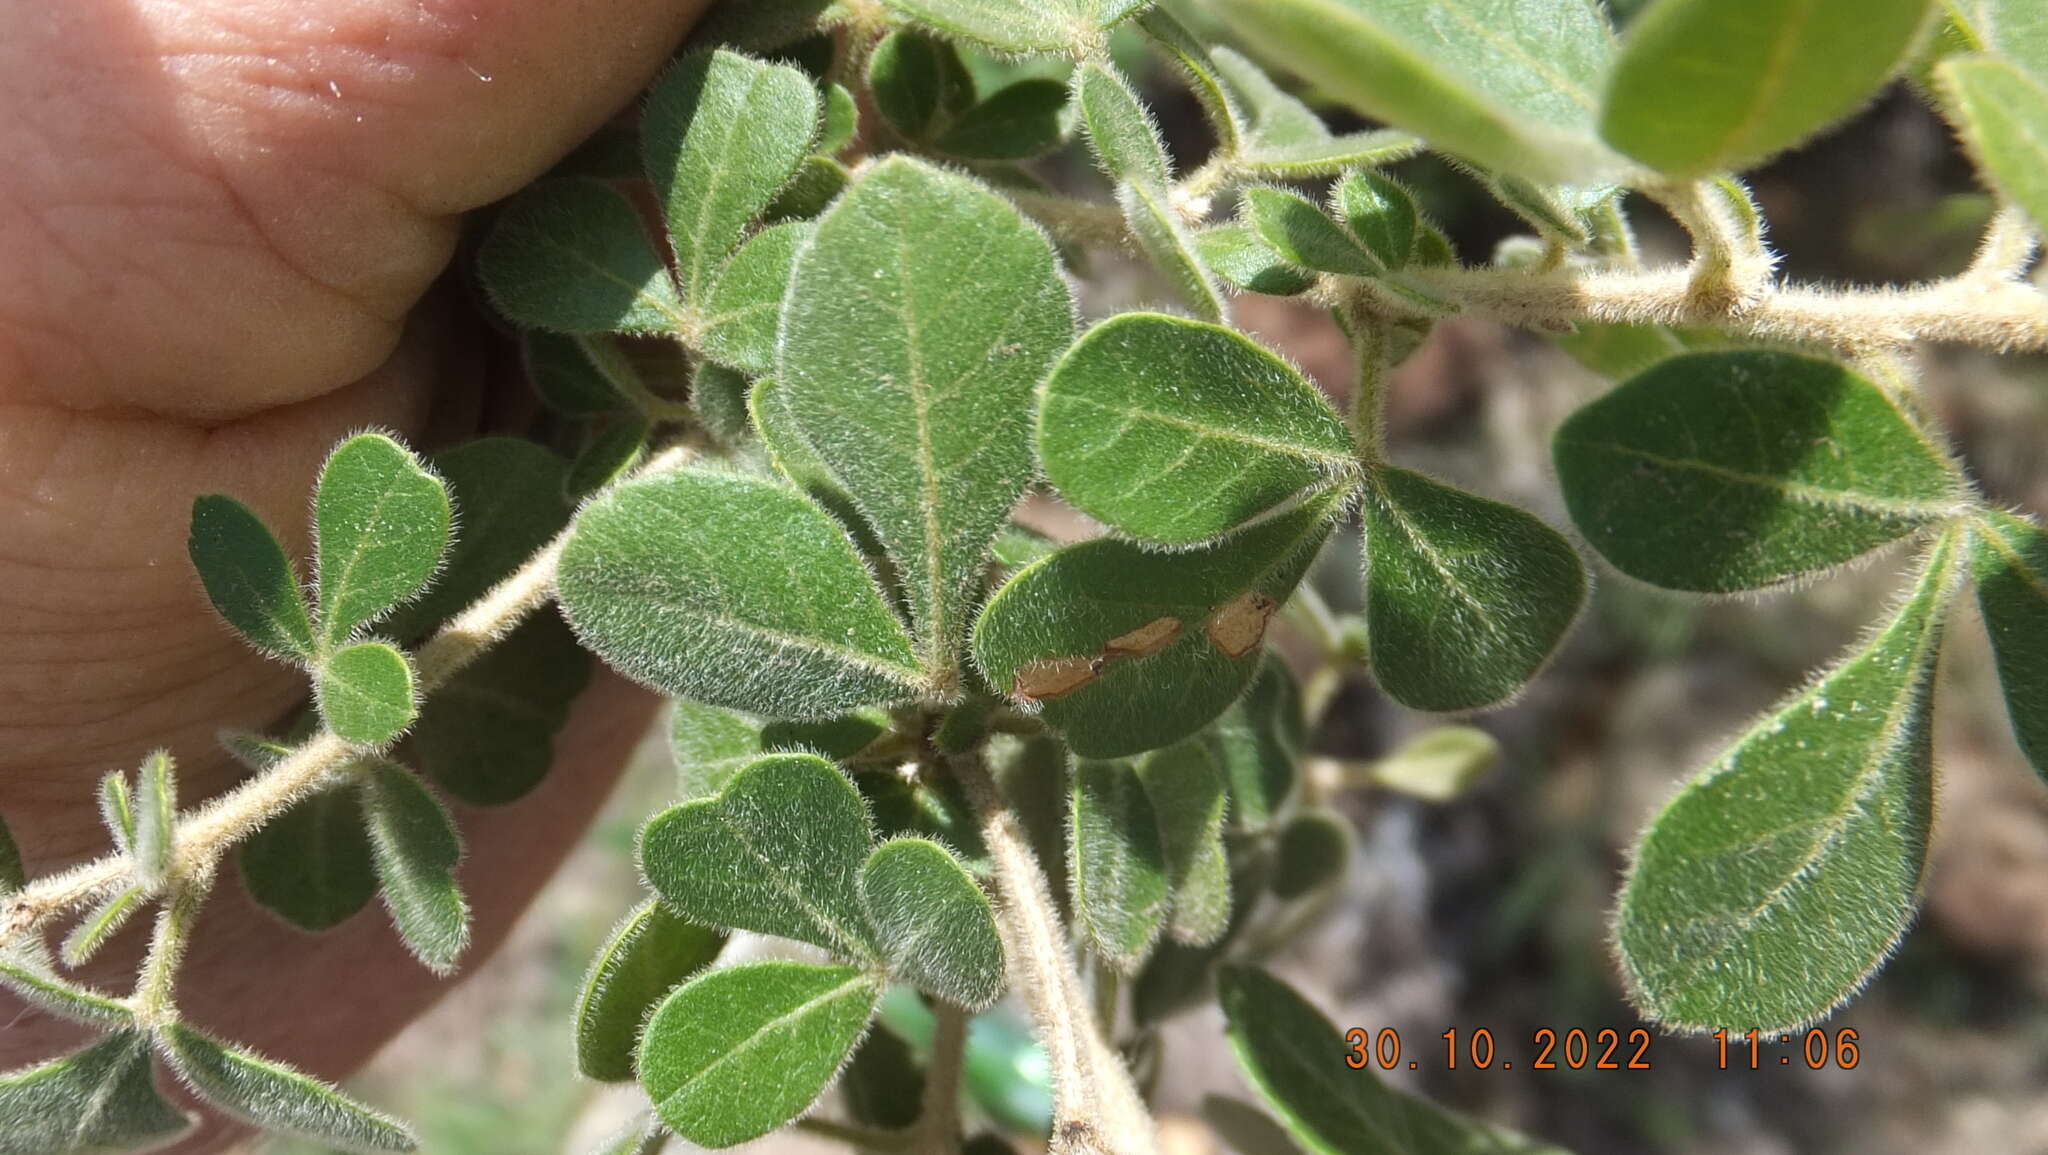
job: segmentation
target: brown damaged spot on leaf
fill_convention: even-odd
[[[1125,657],[1147,657],[1157,653],[1173,641],[1181,633],[1182,623],[1178,618],[1168,616],[1156,619],[1136,629],[1112,639],[1104,646],[1103,657],[1110,659]]]
[[[1278,608],[1278,603],[1271,597],[1255,591],[1248,591],[1218,608],[1210,617],[1204,630],[1210,642],[1232,659],[1241,658],[1255,650],[1262,642],[1267,624]]]
[[[1104,665],[1103,658],[1059,657],[1034,660],[1020,665],[1016,670],[1013,683],[1013,696],[1029,701],[1042,701],[1065,696],[1095,680]]]

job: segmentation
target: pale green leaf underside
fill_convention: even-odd
[[[157,1148],[188,1132],[196,1120],[164,1099],[154,1086],[149,1042],[140,1032],[120,1031],[107,1035],[81,1050],[37,1065],[0,1074],[0,1140],[11,1155],[67,1155]]]
[[[335,735],[356,746],[375,747],[387,744],[411,723],[416,713],[414,678],[410,663],[398,649],[381,642],[359,642],[331,654],[319,669],[318,698],[321,715]]]
[[[1068,838],[1073,914],[1093,953],[1119,972],[1132,975],[1143,964],[1166,925],[1171,892],[1159,825],[1143,782],[1130,764],[1083,760],[1073,768]]]
[[[564,333],[673,333],[683,326],[683,309],[671,275],[633,205],[622,194],[599,182],[580,178],[545,182],[527,189],[504,208],[478,255],[478,276],[497,309],[520,326]]]
[[[925,668],[942,673],[955,661],[988,548],[1033,473],[1027,416],[1032,389],[1073,337],[1071,304],[1048,240],[1002,198],[962,176],[898,156],[882,161],[857,180],[818,223],[815,241],[800,252],[782,318],[778,379],[788,409],[808,444],[859,506],[902,573]]]
[[[1988,514],[1976,524],[1973,537],[1973,565],[1979,607],[1990,637],[2010,719],[2019,745],[2037,771],[2048,778],[2048,534],[2033,524],[2005,514]]]
[[[388,911],[407,946],[424,965],[438,974],[449,973],[469,940],[469,909],[453,874],[462,850],[454,823],[436,798],[410,772],[387,762],[372,765],[362,782],[362,806],[367,821],[372,861]]]
[[[588,1078],[610,1083],[634,1079],[634,1060],[640,1031],[650,1010],[676,985],[715,959],[725,944],[726,935],[680,918],[654,899],[647,901],[630,913],[596,955],[584,980],[574,1015],[577,1071]]]
[[[1308,491],[1340,483],[1357,471],[1351,436],[1322,395],[1291,366],[1248,339],[1226,328],[1162,314],[1120,314],[1089,331],[1058,363],[1041,391],[1038,443],[1048,477],[1077,508],[1134,537],[1178,545],[1209,540],[1236,529]]]
[[[437,571],[450,540],[452,509],[447,489],[409,450],[382,434],[360,434],[338,445],[323,467],[315,496],[318,573],[318,614],[322,647],[331,648],[346,640],[356,628],[417,595]]]
[[[1667,804],[1645,833],[1619,901],[1615,933],[1633,997],[1647,1017],[1679,1030],[1787,1031],[1824,1016],[1856,991],[1897,944],[1916,905],[1933,814],[1932,687],[1943,622],[1957,585],[1960,549],[1951,534],[1939,541],[1911,598],[1873,643],[1765,719]]]
[[[250,642],[267,651],[304,662],[311,659],[314,648],[312,628],[297,577],[280,544],[254,512],[231,498],[213,494],[194,500],[187,552],[216,611]]]
[[[1516,693],[1551,656],[1578,615],[1588,588],[1583,562],[1563,536],[1526,511],[1447,486],[1408,470],[1385,466],[1375,471],[1363,489],[1365,611],[1372,675],[1389,696],[1417,710],[1460,711],[1494,705]]]
[[[2002,59],[1977,56],[1946,60],[1934,71],[1946,106],[1984,174],[2003,193],[2027,212],[2039,229],[2048,221],[2048,76],[2029,73]]]
[[[158,1034],[158,1044],[167,1062],[209,1103],[259,1128],[296,1135],[347,1150],[408,1152],[417,1149],[417,1140],[405,1126],[350,1099],[332,1087],[280,1063],[223,1044],[189,1027],[176,1023]]]
[[[1964,28],[1968,37],[1976,44],[2009,60],[2039,77],[2048,78],[2048,10],[2033,0],[1948,0],[1944,7]]]
[[[862,903],[877,933],[893,977],[972,1011],[991,1006],[1004,990],[1004,954],[989,899],[952,854],[933,841],[905,837],[887,842],[872,851],[861,871],[860,888]]]
[[[638,1075],[661,1120],[681,1137],[707,1148],[728,1147],[769,1133],[805,1112],[846,1060],[863,1033],[882,989],[876,977],[860,969],[780,961],[751,963],[714,971],[683,985],[656,1009],[642,1038]]]
[[[1959,481],[1939,453],[1876,385],[1834,362],[1772,351],[1690,353],[1664,360],[1572,415],[1555,434],[1555,462],[1573,520],[1590,543],[1623,573],[1665,588],[1718,592],[1759,588],[1844,563],[1959,510]]]
[[[1356,166],[1390,163],[1418,152],[1423,143],[1412,135],[1392,130],[1375,130],[1338,135],[1331,133],[1314,110],[1283,90],[1253,62],[1230,48],[1218,44],[1202,69],[1200,59],[1192,62],[1223,94],[1221,106],[1236,110],[1243,120],[1245,136],[1234,167],[1258,179],[1299,179],[1332,175]]]
[[[585,507],[563,556],[556,586],[565,615],[585,643],[622,672],[665,692],[728,708],[785,716],[822,716],[864,705],[899,701],[916,694],[921,678],[907,637],[840,525],[803,495],[772,482],[730,474],[691,471],[620,485]]]
[[[1632,22],[1605,93],[1599,130],[1617,149],[1667,174],[1688,177],[1744,168],[1795,144],[1850,113],[1877,93],[1907,52],[1930,7],[1929,0],[1658,0]]]

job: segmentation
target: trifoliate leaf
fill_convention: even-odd
[[[641,1028],[652,1008],[675,986],[714,960],[725,945],[726,935],[679,918],[656,900],[648,900],[631,912],[599,951],[585,977],[574,1016],[577,1069],[585,1077],[609,1083],[634,1079],[635,1053]]]
[[[1072,545],[1019,572],[986,604],[975,630],[975,658],[990,684],[1024,705],[1037,707],[1045,721],[1083,758],[1119,757],[1170,744],[1201,728],[1234,701],[1257,670],[1267,621],[1292,591],[1325,536],[1339,501],[1326,493],[1203,548],[1165,554],[1108,538]]]
[[[1809,137],[1872,99],[1906,56],[1931,6],[1927,0],[1696,0],[1657,0],[1632,20],[1606,87],[1600,119],[1600,133],[1614,147],[1666,174],[1683,177],[1746,168]]]
[[[557,585],[561,607],[584,644],[631,677],[676,695],[726,707],[784,716],[823,716],[864,705],[899,701],[917,694],[921,680],[908,639],[840,525],[805,497],[772,482],[726,474],[691,471],[621,484],[585,507],[563,555]]]
[[[1209,728],[1204,736],[1219,758],[1229,788],[1231,824],[1242,829],[1261,829],[1279,813],[1293,791],[1306,741],[1306,720],[1297,681],[1277,652],[1268,650],[1251,685]]]
[[[1571,517],[1588,541],[1621,572],[1672,589],[1724,592],[1764,587],[1843,563],[1959,510],[1959,481],[1940,453],[1880,388],[1838,363],[1792,354],[1747,350],[1681,355],[1659,363],[1569,417],[1555,435],[1555,460]]]
[[[1229,867],[1222,834],[1227,798],[1223,767],[1206,735],[1199,735],[1137,757],[1135,767],[1156,818],[1171,907],[1167,930],[1175,940],[1196,945],[1212,943],[1223,934],[1229,922],[1232,900],[1229,884]]]
[[[164,1099],[154,1085],[148,1038],[138,1031],[117,1031],[72,1054],[0,1075],[0,1132],[8,1152],[26,1155],[89,1155],[93,1153],[156,1149],[188,1133],[196,1120]]]
[[[1420,213],[1412,194],[1397,182],[1378,173],[1363,171],[1350,174],[1337,185],[1333,198],[1351,232],[1388,270],[1398,270],[1407,265],[1412,258],[1419,229]]]
[[[1248,225],[1232,223],[1201,230],[1195,234],[1196,247],[1206,267],[1238,289],[1270,295],[1289,296],[1306,292],[1314,283],[1314,275],[1287,260]]]
[[[2048,75],[2025,70],[1994,56],[1964,56],[1941,62],[1934,71],[1944,105],[1982,173],[2004,195],[2025,210],[2039,229],[2048,221]]]
[[[1317,205],[1294,193],[1267,186],[1256,186],[1245,190],[1243,208],[1245,219],[1258,235],[1287,261],[1302,268],[1354,277],[1375,277],[1387,271],[1378,258],[1329,218]]]
[[[670,273],[633,204],[619,192],[597,180],[571,178],[542,182],[521,192],[500,213],[478,256],[478,276],[496,308],[519,326],[575,334],[614,332],[672,334],[684,328],[683,308]]]
[[[1855,993],[1897,944],[1916,906],[1933,815],[1932,692],[1943,622],[1960,579],[1960,546],[1952,533],[1938,543],[1915,590],[1877,639],[1761,722],[1665,805],[1642,838],[1618,903],[1615,934],[1633,999],[1646,1017],[1677,1030],[1786,1031],[1822,1017]]]
[[[860,895],[893,977],[970,1011],[992,1006],[1004,989],[1004,954],[989,899],[954,857],[935,842],[914,838],[900,838],[883,843],[870,854],[860,874]]]
[[[416,1151],[418,1139],[402,1124],[359,1103],[326,1084],[281,1063],[220,1042],[176,1022],[157,1033],[158,1045],[165,1060],[208,1103],[259,1128],[295,1135],[349,1151]]]
[[[1172,165],[1149,111],[1127,80],[1105,61],[1088,61],[1077,68],[1073,80],[1075,102],[1100,167],[1112,180],[1133,182],[1163,192],[1172,182]]]
[[[430,461],[448,488],[459,532],[446,554],[446,563],[427,592],[395,613],[384,628],[393,636],[404,640],[422,639],[525,563],[567,525],[572,509],[562,496],[567,467],[560,456],[539,444],[516,437],[486,437],[436,453]]]
[[[1987,513],[1973,526],[1972,557],[1978,603],[1990,639],[2012,726],[2022,751],[2041,775],[2048,778],[2048,536],[2039,527],[2005,513]]]
[[[804,438],[865,514],[904,577],[923,664],[941,680],[953,669],[991,541],[1005,522],[1033,471],[1027,416],[1032,389],[1072,339],[1071,303],[1047,239],[1001,197],[966,178],[899,156],[870,168],[820,221],[815,241],[800,252],[783,314],[778,382]]]
[[[331,654],[320,668],[317,688],[320,713],[335,735],[358,747],[378,747],[388,744],[410,725],[418,712],[413,667],[403,653],[387,643],[357,642]]]
[[[1067,87],[1050,78],[1028,78],[1009,84],[958,113],[932,143],[933,150],[955,157],[979,161],[1013,161],[1030,159],[1055,150],[1064,144],[1069,126]]]
[[[1461,711],[1497,704],[1516,693],[1548,659],[1575,620],[1585,600],[1588,585],[1582,561],[1563,536],[1523,510],[1450,487],[1402,468],[1376,468],[1363,491],[1365,613],[1373,676],[1383,690],[1402,704],[1422,710]]]
[[[1246,525],[1307,492],[1341,484],[1358,470],[1352,438],[1320,392],[1289,365],[1247,338],[1220,326],[1156,314],[1133,313],[1114,317],[1093,328],[1057,363],[1041,391],[1038,444],[1048,477],[1075,507],[1133,536],[1176,545],[1211,540]]]
[[[135,881],[146,890],[155,890],[163,885],[172,864],[177,813],[175,775],[172,761],[167,751],[157,750],[145,758],[138,771],[133,801],[135,826],[132,834],[131,849]]]
[[[243,882],[257,902],[303,930],[320,931],[338,925],[366,905],[376,893],[376,877],[359,791],[338,787],[301,799],[241,843],[238,855]]]
[[[1120,973],[1133,974],[1142,965],[1165,928],[1172,893],[1159,825],[1145,786],[1132,766],[1124,762],[1078,761],[1072,775],[1069,835],[1071,898],[1075,921],[1093,953]]]
[[[133,1011],[123,1001],[99,991],[61,978],[39,965],[33,965],[16,953],[0,953],[0,984],[24,1002],[47,1013],[77,1022],[100,1024],[125,1025],[134,1023]]]
[[[819,130],[819,96],[807,76],[792,66],[766,63],[723,49],[686,55],[656,81],[650,92],[642,125],[643,157],[666,218],[684,300],[700,310],[710,297],[712,283],[748,224],[764,211],[810,152]]]
[[[867,1026],[883,987],[874,975],[856,968],[777,961],[750,963],[717,970],[684,984],[656,1009],[641,1040],[638,1076],[662,1121],[684,1139],[705,1147],[728,1147],[774,1131],[806,1111],[845,1062]]]
[[[340,646],[356,628],[417,595],[438,570],[450,539],[451,503],[446,487],[405,448],[382,434],[360,434],[338,445],[322,469],[315,498],[315,526],[318,543],[318,599],[321,648]]]
[[[1272,875],[1269,884],[1274,894],[1284,900],[1293,900],[1323,889],[1340,879],[1349,862],[1354,841],[1350,823],[1335,813],[1320,809],[1305,811],[1290,819],[1280,832]]]
[[[1259,969],[1231,967],[1218,974],[1218,991],[1233,1051],[1248,1078],[1303,1149],[1323,1155],[1436,1155],[1443,1152],[1496,1152],[1502,1155],[1566,1155],[1563,1151],[1510,1131],[1451,1113],[1426,1100],[1388,1089],[1369,1069],[1354,1070],[1343,1062],[1348,1045],[1336,1026],[1286,984]]]
[[[639,862],[650,884],[673,911],[698,924],[771,934],[824,946],[851,960],[875,959],[877,940],[861,905],[859,879],[873,836],[867,813],[853,784],[832,764],[812,755],[784,754],[761,757],[736,774],[717,796],[679,804],[651,818],[640,839]]]
[[[187,552],[216,611],[253,644],[269,652],[303,662],[311,661],[314,647],[312,629],[296,573],[278,541],[254,512],[230,497],[209,495],[194,499]]]
[[[434,690],[408,735],[408,759],[454,797],[474,806],[498,806],[521,799],[541,782],[555,759],[554,737],[567,722],[572,704],[588,684],[592,662],[553,608],[544,608]]]
[[[798,247],[810,238],[815,226],[809,221],[792,221],[762,230],[740,247],[718,279],[712,291],[700,338],[704,351],[713,358],[757,376],[773,371],[776,336],[780,310]]]
[[[469,939],[469,908],[453,875],[462,851],[456,828],[443,806],[411,773],[391,763],[372,764],[362,779],[361,796],[376,875],[381,883],[384,902],[409,950],[437,975],[450,973]]]

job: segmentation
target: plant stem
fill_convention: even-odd
[[[934,1003],[935,1030],[914,1147],[915,1151],[957,1155],[961,1147],[960,1103],[962,1070],[964,1064],[968,1017],[964,1009],[941,1000]]]
[[[1390,334],[1386,317],[1364,305],[1362,298],[1348,311],[1355,362],[1354,395],[1352,401],[1351,424],[1360,460],[1369,468],[1384,461],[1384,415],[1386,384],[1389,371]]]
[[[139,974],[132,1001],[138,1023],[145,1027],[156,1027],[174,1021],[177,1016],[173,998],[175,982],[195,922],[211,883],[210,871],[192,875],[174,875],[156,922],[148,952]]]
[[[2038,247],[2039,239],[2026,214],[2014,205],[2007,203],[2000,206],[1990,221],[1971,264],[1961,278],[1985,281],[2015,281],[2023,276]]]
[[[912,1151],[912,1132],[883,1130],[814,1117],[806,1117],[796,1121],[792,1126],[796,1130],[843,1143],[861,1150],[887,1152]]]
[[[1119,1059],[1094,1027],[1088,999],[1077,972],[1045,878],[1020,823],[977,756],[961,756],[949,761],[981,823],[981,834],[993,864],[998,890],[997,915],[1012,983],[1025,1001],[1050,1060],[1055,1101],[1051,1150],[1058,1155],[1099,1152],[1105,1155],[1149,1155],[1157,1150],[1151,1121]]]

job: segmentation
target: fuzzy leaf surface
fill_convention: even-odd
[[[683,308],[669,271],[634,206],[622,194],[597,181],[580,177],[542,182],[520,193],[501,213],[478,255],[478,276],[497,309],[518,326],[574,334],[616,332],[658,334],[678,332],[683,322]]]
[[[1197,946],[1214,942],[1226,931],[1231,911],[1229,868],[1222,832],[1228,799],[1223,771],[1216,750],[1205,735],[1197,735],[1174,745],[1146,753],[1135,760],[1135,768],[1158,825],[1159,843],[1171,898],[1167,931],[1175,940]]]
[[[627,1082],[635,1077],[634,1059],[640,1032],[650,1010],[674,987],[695,972],[710,964],[725,946],[726,935],[678,917],[656,900],[647,900],[629,914],[598,953],[584,979],[574,1017],[578,1073],[602,1082]]]
[[[248,641],[267,652],[304,662],[311,661],[314,648],[312,628],[297,576],[277,539],[252,510],[231,498],[219,495],[197,497],[192,507],[188,554],[216,611]]]
[[[116,1031],[74,1053],[0,1075],[0,1150],[12,1155],[80,1155],[161,1147],[189,1131],[196,1120],[164,1099],[154,1086],[151,1055],[146,1036],[137,1031]]]
[[[625,674],[665,692],[715,705],[782,716],[823,716],[863,705],[899,701],[915,694],[921,679],[910,642],[839,523],[805,497],[778,484],[731,474],[689,471],[619,485],[584,508],[562,558],[557,588],[565,615],[584,643]]]
[[[1287,261],[1302,268],[1347,276],[1372,278],[1387,271],[1377,258],[1335,223],[1318,206],[1295,193],[1268,186],[1256,186],[1245,191],[1243,205],[1245,219],[1258,235]]]
[[[932,144],[933,149],[959,158],[978,161],[1020,161],[1053,151],[1064,144],[1069,126],[1067,86],[1049,78],[1028,78],[1012,82],[960,112]]]
[[[1247,691],[1216,719],[1205,735],[1222,766],[1229,790],[1231,824],[1242,829],[1257,829],[1269,823],[1292,795],[1306,741],[1306,722],[1299,685],[1282,657],[1269,649]]]
[[[452,796],[474,806],[499,806],[524,797],[543,780],[555,758],[555,737],[568,720],[570,708],[590,680],[591,659],[556,612],[545,607],[428,695],[408,736],[409,759]]]
[[[352,644],[331,654],[321,666],[317,688],[321,715],[335,734],[353,745],[376,748],[390,742],[413,721],[417,710],[414,673],[406,655],[387,643],[371,641]]]
[[[0,984],[24,1002],[45,1012],[78,1022],[117,1026],[133,1024],[134,1017],[128,1006],[114,997],[62,978],[40,965],[31,965],[20,953],[0,953]]]
[[[1048,477],[1074,505],[1135,538],[1186,545],[1223,536],[1309,491],[1340,483],[1356,472],[1353,439],[1319,391],[1283,360],[1231,329],[1159,314],[1126,313],[1095,326],[1057,363],[1041,392],[1038,443]]]
[[[860,898],[879,939],[893,977],[971,1011],[992,1006],[1004,989],[1004,954],[989,899],[952,854],[933,841],[903,837],[883,843],[870,854],[860,874]]]
[[[383,628],[404,641],[425,637],[527,561],[567,525],[572,511],[563,494],[568,464],[553,451],[520,437],[485,437],[433,454],[431,465],[447,487],[459,532],[446,552],[446,562],[427,591],[397,611]]]
[[[1014,0],[886,0],[887,7],[939,32],[970,41],[1000,53],[1063,52],[1071,48],[1074,32],[1070,5],[1064,0],[1051,3],[1018,3]]]
[[[453,875],[462,851],[456,827],[441,803],[410,773],[392,763],[373,764],[362,781],[362,806],[366,817],[373,865],[381,885],[385,905],[407,946],[424,965],[437,974],[449,974],[469,939],[469,908]]]
[[[316,932],[336,926],[366,905],[376,893],[377,881],[359,793],[348,788],[335,788],[301,799],[250,836],[239,846],[238,862],[245,885],[257,902],[299,928]]]
[[[409,1152],[417,1149],[417,1140],[406,1126],[349,1098],[331,1086],[283,1064],[223,1043],[182,1024],[172,1024],[158,1033],[158,1045],[166,1061],[206,1102],[256,1127],[295,1135],[345,1150],[369,1152]]]
[[[1196,248],[1206,267],[1239,290],[1277,296],[1290,296],[1306,292],[1314,283],[1313,274],[1293,264],[1247,224],[1232,223],[1201,230],[1195,234]]]
[[[2025,210],[2039,229],[2048,218],[2048,74],[2029,72],[2004,59],[1987,56],[1968,56],[1942,61],[1934,71],[1944,102],[1979,168],[1997,189]]]
[[[1099,165],[1111,179],[1142,184],[1163,190],[1172,182],[1171,163],[1151,116],[1127,80],[1105,61],[1090,61],[1077,68],[1073,82],[1075,102]]]
[[[1758,588],[1842,564],[1956,511],[1959,482],[1950,467],[1881,389],[1838,363],[1763,350],[1684,354],[1659,363],[1574,413],[1558,430],[1553,453],[1568,508],[1585,538],[1620,571],[1651,584],[1674,589],[1721,593]]]
[[[1408,264],[1413,255],[1419,230],[1420,212],[1411,193],[1392,179],[1373,172],[1358,172],[1348,176],[1338,184],[1333,197],[1351,233],[1388,269],[1397,270]]]
[[[1237,162],[1238,169],[1256,178],[1288,180],[1337,175],[1347,169],[1395,162],[1419,151],[1423,142],[1407,133],[1384,129],[1333,135],[1316,112],[1277,85],[1257,64],[1230,48],[1218,45],[1210,51],[1211,82],[1228,93],[1227,106],[1238,110],[1244,123],[1244,138]]]
[[[356,628],[417,595],[435,575],[449,544],[453,508],[446,487],[408,450],[389,437],[374,433],[355,436],[336,448],[322,469],[315,497],[321,647],[329,649],[344,642]]]
[[[1163,186],[1126,180],[1117,187],[1116,200],[1134,237],[1159,273],[1171,285],[1180,301],[1199,318],[1211,322],[1222,322],[1226,309],[1222,292],[1206,266],[1195,234],[1172,204]]]
[[[773,371],[779,314],[799,246],[808,240],[815,226],[809,221],[791,221],[766,228],[747,240],[734,254],[712,290],[701,339],[705,352],[717,360],[757,376]]]
[[[2048,778],[2048,533],[2023,520],[2003,513],[1988,515],[1978,522],[1973,535],[1973,562],[1978,604],[1990,638],[2010,720],[2021,749],[2037,771]]]
[[[1072,775],[1069,838],[1071,896],[1075,919],[1092,952],[1122,974],[1133,974],[1142,965],[1166,926],[1172,891],[1158,821],[1144,784],[1132,766],[1124,762],[1078,761]]]

